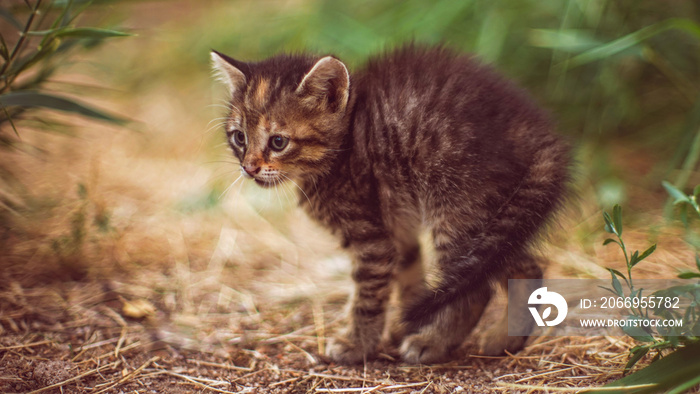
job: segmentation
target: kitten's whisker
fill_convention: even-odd
[[[226,122],[221,122],[219,123],[209,127],[205,130],[203,134],[207,134],[226,124]]]
[[[209,104],[211,105],[207,105],[206,108],[214,108],[212,107],[227,109],[225,110],[230,110],[231,108],[232,107],[227,105],[221,104]]]
[[[227,121],[229,118],[225,116],[226,117],[219,117],[211,119],[207,124],[207,126],[211,125],[213,122],[218,121]]]
[[[215,160],[213,161],[209,161],[201,163],[203,164],[207,164],[222,163],[238,165],[240,165],[240,162],[238,162],[227,160]]]
[[[282,176],[294,184],[303,194],[306,198],[309,203],[310,206],[313,207],[313,205],[310,200],[310,199],[304,190],[294,181],[290,178],[284,174],[280,172],[281,177]]]
[[[282,192],[284,193],[286,202],[289,203],[289,196],[286,190],[285,183],[284,185],[283,180],[279,180],[279,181],[281,188]]]
[[[279,193],[278,186],[278,179],[273,179],[273,185],[278,201],[280,209],[284,208],[283,207]]]
[[[207,128],[206,130],[208,131],[212,128],[227,124],[228,119],[226,118],[215,118],[208,122],[206,126]],[[212,123],[217,121],[219,122],[212,126]]]
[[[240,180],[243,176],[243,174],[240,174],[238,178],[231,183],[222,193],[219,197],[219,201],[222,197],[226,195],[228,191],[232,188],[234,184]]]

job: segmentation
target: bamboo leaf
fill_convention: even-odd
[[[2,35],[0,33],[0,56],[6,61],[8,61],[10,57],[9,51],[6,43]]]
[[[678,19],[674,18],[665,20],[643,28],[637,31],[619,38],[610,42],[589,50],[571,59],[569,66],[575,67],[595,61],[608,58],[623,51],[635,46],[648,39],[669,30],[681,30],[696,36],[700,38],[700,25],[689,19]]]
[[[5,8],[0,7],[0,17],[8,21],[11,25],[17,29],[17,30],[22,31],[23,27],[21,23],[12,15],[12,13]]]
[[[681,202],[690,202],[690,200],[687,195],[667,181],[662,181],[662,185],[673,198],[675,198],[674,204],[677,204]]]
[[[40,107],[73,113],[92,118],[119,124],[127,123],[126,119],[121,118],[98,110],[77,102],[71,99],[55,96],[34,91],[16,91],[0,95],[0,105],[8,107],[14,106],[25,107]]]
[[[668,391],[668,393],[666,394],[680,394],[685,392],[700,384],[700,376],[699,376],[694,379],[689,379],[688,381],[684,382],[683,383],[672,390]]]
[[[600,41],[593,38],[591,34],[586,30],[564,29],[530,29],[529,41],[532,46],[546,48],[551,48],[566,51],[572,53],[578,53],[602,45]]]
[[[12,128],[14,132],[17,137],[20,137],[11,115],[7,109],[4,105],[0,104],[0,107],[5,115]]]
[[[648,366],[625,377],[605,385],[605,393],[629,393],[632,386],[636,386],[635,393],[655,393],[668,391],[670,392],[679,393],[697,384],[700,374],[700,344],[690,344],[654,362]],[[610,390],[617,387],[621,390]]]
[[[45,30],[41,31],[32,31],[27,33],[27,35],[36,36],[43,36],[52,35],[56,37],[67,38],[86,38],[101,39],[113,37],[120,37],[133,36],[133,34],[113,30],[97,28],[78,28],[64,27],[62,28]]]

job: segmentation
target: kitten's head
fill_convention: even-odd
[[[229,89],[230,103],[225,128],[228,143],[239,160],[243,174],[253,179],[261,186],[271,186],[288,179],[299,180],[327,173],[333,160],[341,146],[345,133],[344,117],[349,97],[349,74],[344,64],[331,56],[321,58],[302,55],[281,55],[256,63],[239,62],[214,50],[211,55],[214,70],[217,76]]]

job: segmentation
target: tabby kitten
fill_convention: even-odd
[[[506,287],[508,278],[542,279],[542,271],[526,248],[563,198],[569,158],[567,147],[551,133],[552,127],[546,116],[522,90],[469,57],[441,48],[409,45],[373,58],[352,75],[338,58],[304,54],[280,55],[255,63],[243,63],[215,51],[211,53],[215,71],[230,91],[230,109],[225,126],[227,140],[245,175],[264,188],[289,180],[303,190],[299,202],[308,214],[338,235],[353,258],[352,275],[356,288],[352,298],[347,328],[328,345],[328,356],[341,363],[358,363],[376,354],[383,332],[399,342],[403,359],[410,363],[427,363],[442,360],[462,343],[479,319],[496,283]],[[492,355],[520,350],[526,338],[507,336],[507,315],[480,340],[482,353]],[[430,230],[436,255],[437,283],[427,285],[421,264],[418,237],[420,230]],[[395,325],[387,317],[387,304],[393,288],[398,292],[402,313]],[[523,303],[521,324],[533,324]]]

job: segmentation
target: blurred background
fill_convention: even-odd
[[[696,0],[582,0],[362,1],[300,0],[278,1],[136,1],[0,0],[1,66],[0,97],[0,287],[30,287],[72,280],[107,284],[124,296],[147,298],[189,337],[215,342],[248,326],[264,324],[256,313],[262,304],[309,305],[305,313],[318,312],[319,299],[339,306],[350,290],[348,261],[330,238],[298,212],[293,187],[272,192],[234,181],[239,171],[225,146],[220,124],[226,91],[211,78],[209,52],[212,48],[242,60],[258,60],[282,51],[310,51],[334,54],[355,69],[371,55],[408,41],[440,44],[475,54],[529,90],[558,123],[558,131],[576,147],[574,195],[545,249],[556,263],[549,276],[608,277],[601,264],[622,264],[616,250],[602,248],[602,211],[619,202],[624,208],[630,244],[643,248],[650,242],[660,242],[655,261],[642,268],[648,274],[675,276],[677,267],[694,264],[684,230],[671,222],[676,215],[661,184],[664,179],[687,191],[700,182],[697,166],[700,153],[700,6]]]

